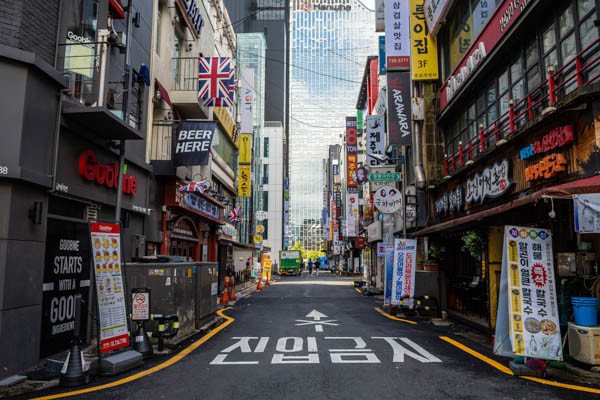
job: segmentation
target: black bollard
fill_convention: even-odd
[[[134,349],[142,354],[143,358],[145,359],[153,357],[153,348],[150,339],[145,331],[144,326],[145,321],[140,321],[135,325],[137,325],[137,329],[134,335]]]
[[[59,381],[61,386],[70,387],[75,387],[85,385],[89,382],[89,377],[85,364],[83,353],[80,347],[80,339],[79,334],[80,330],[81,308],[81,294],[75,294],[75,311],[74,334],[69,352],[61,373]]]

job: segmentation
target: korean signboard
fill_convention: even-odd
[[[435,36],[439,27],[439,24],[447,12],[447,6],[450,0],[424,0],[424,8],[425,20],[430,31]]]
[[[549,231],[542,229],[514,226],[505,226],[499,304],[494,353],[504,355],[519,355],[527,357],[555,360],[562,360],[562,347],[553,262],[552,237]],[[510,340],[506,340],[508,335]]]
[[[368,115],[366,121],[367,143],[367,165],[371,166],[375,166],[383,164],[372,157],[371,156],[372,154],[383,155],[385,151],[385,119],[384,115]]]
[[[113,223],[90,223],[90,233],[92,248],[99,313],[100,343],[100,349],[103,353],[129,346],[129,336],[126,305],[125,301],[120,242],[120,225]]]
[[[405,239],[397,238],[394,242],[394,250],[392,274],[392,288],[391,304],[397,305],[401,303],[411,305],[414,300],[403,300],[404,297],[410,296],[414,296],[416,261],[416,251],[417,243],[415,239]]]
[[[172,151],[173,151],[172,158],[176,166],[181,166],[208,165],[208,163],[212,140],[216,127],[216,122],[212,121],[180,121],[173,138]]]
[[[253,132],[253,112],[254,90],[254,69],[242,69],[241,74],[242,82],[241,105],[241,115],[240,132],[252,134]]]
[[[386,166],[370,167],[370,173],[369,178],[371,178],[371,175],[378,176],[382,175],[387,176],[393,176],[396,170],[396,166],[394,165]],[[381,188],[385,186],[390,186],[395,187],[396,185],[393,180],[383,182],[381,181],[377,181],[371,180],[370,185],[370,191],[374,192]]]
[[[240,135],[239,161],[240,164],[251,164],[252,142],[252,134],[248,133],[244,133]]]
[[[387,70],[386,63],[385,42],[385,36],[379,36],[378,42],[379,48],[378,65],[379,63],[379,74],[386,74]]]
[[[411,46],[412,80],[438,80],[438,74],[437,46],[436,43],[428,33],[425,21],[425,15],[424,11],[423,0],[410,0],[411,41]]]
[[[238,197],[250,197],[250,187],[251,169],[251,165],[239,165],[238,172]]]
[[[384,296],[384,305],[388,305],[391,304],[392,298],[392,280],[393,276],[394,256],[394,247],[386,247],[385,254],[385,272],[384,277],[385,281]]]
[[[358,143],[358,138],[356,124],[356,117],[346,117],[346,142],[347,164],[347,186],[349,191],[356,190],[357,185],[356,178]]]
[[[407,0],[387,0],[385,3],[385,31],[386,53],[386,65],[388,71],[397,70],[404,70],[408,71],[410,68],[410,34],[409,5]]]
[[[55,354],[67,349],[74,335],[75,323],[75,294],[81,294],[84,304],[88,305],[90,280],[90,249],[88,228],[86,224],[65,221],[48,218],[45,254],[45,263],[43,284],[40,353],[43,357]],[[88,313],[81,313],[80,337],[86,337]]]
[[[390,214],[394,213],[399,210],[402,204],[402,199],[400,190],[393,187],[388,186],[384,186],[376,191],[373,197],[373,203],[378,210],[382,213],[386,214]]]
[[[388,111],[388,135],[389,145],[393,144],[400,145],[412,145],[412,124],[411,113],[410,72],[387,72],[387,95],[388,99],[387,103]]]
[[[132,291],[132,299],[131,306],[132,308],[131,319],[135,321],[143,321],[150,320],[150,288],[133,288]]]
[[[357,236],[358,232],[358,215],[359,217],[358,208],[358,193],[347,193],[346,201],[347,209],[347,214],[346,212],[347,220],[347,237],[353,237]]]
[[[490,167],[486,167],[482,172],[467,180],[465,202],[469,204],[476,202],[483,203],[486,198],[496,198],[507,192],[512,184],[512,181],[509,176],[510,166],[510,160],[506,159],[501,162],[497,163]]]

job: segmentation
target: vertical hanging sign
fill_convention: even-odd
[[[99,315],[100,345],[100,351],[103,353],[129,346],[129,336],[126,306],[124,292],[125,288],[122,271],[120,226],[116,223],[90,223],[90,232],[94,262],[94,267]]]
[[[244,69],[241,71],[242,83],[241,108],[241,115],[240,132],[252,134],[253,132],[253,103],[255,94],[254,93],[254,69]]]
[[[386,11],[385,20],[385,34],[387,65],[388,70],[410,70],[410,32],[409,9],[409,5],[407,0],[389,0],[385,2]]]
[[[427,32],[425,20],[424,5],[423,7],[424,0],[410,0],[411,41],[411,48],[412,80],[438,80],[438,71],[437,48],[436,43]]]
[[[358,143],[357,128],[357,122],[356,117],[346,117],[346,142],[347,164],[347,184],[348,192],[352,192],[356,190],[357,184],[356,180],[357,160],[357,147]]]
[[[387,77],[387,101],[388,123],[388,144],[405,145],[412,145],[411,101],[410,92],[410,72],[388,72]]]
[[[347,193],[346,201],[347,207],[347,237],[356,237],[358,228],[358,193]]]
[[[372,157],[372,155],[383,155],[385,151],[385,131],[384,127],[385,123],[385,119],[383,115],[368,115],[366,121],[367,147],[366,151],[367,153],[367,166],[376,166],[384,164]]]
[[[562,347],[553,262],[552,237],[550,232],[544,229],[505,225],[498,314],[496,328],[496,345],[494,349],[495,354],[514,355],[553,360],[562,360]]]

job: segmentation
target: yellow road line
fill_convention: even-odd
[[[386,313],[378,307],[375,307],[374,309],[381,314],[386,317],[390,319],[399,321],[404,322],[410,324],[416,325],[418,323],[416,322],[404,319],[399,318]]]
[[[218,315],[226,319],[224,323],[212,330],[208,333],[174,356],[164,362],[146,370],[137,373],[122,379],[105,384],[88,388],[52,395],[31,399],[34,400],[47,400],[60,398],[78,395],[102,390],[122,385],[136,380],[164,369],[178,362],[226,327],[236,320],[222,313],[232,308],[228,307],[217,311]]]
[[[441,339],[453,345],[479,359],[508,375],[514,375],[514,373],[507,367],[458,342],[445,336],[440,336]],[[597,389],[584,386],[568,384],[530,376],[517,376],[520,378],[540,383],[546,385],[572,390],[597,394],[600,394],[600,389]]]
[[[474,350],[448,337],[444,336],[440,336],[440,340],[441,339],[447,342],[490,365],[504,373],[510,375],[514,375],[514,373],[507,367],[490,358],[485,356]]]

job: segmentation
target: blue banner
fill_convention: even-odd
[[[379,74],[386,74],[387,70],[386,63],[385,40],[385,36],[379,36]]]
[[[394,257],[394,247],[386,247],[386,253],[385,257],[386,257],[385,283],[384,304],[391,304],[392,290],[393,265]]]

